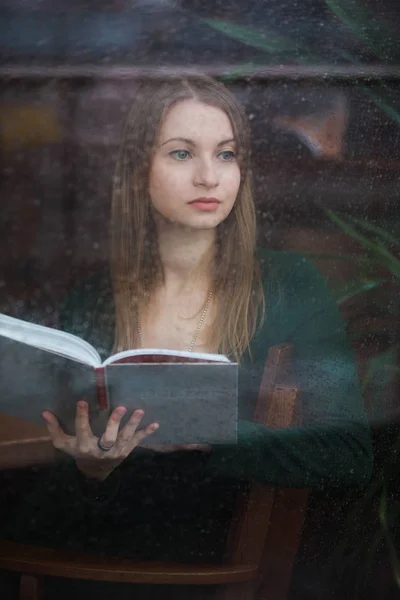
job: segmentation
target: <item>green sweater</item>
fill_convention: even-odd
[[[239,381],[239,444],[235,447],[215,446],[208,462],[210,472],[282,486],[307,487],[337,486],[367,483],[371,473],[371,442],[352,351],[346,339],[345,327],[336,304],[330,295],[324,279],[312,263],[294,253],[259,250],[267,308],[266,320],[251,344],[251,357],[246,353],[240,366]],[[303,410],[301,427],[273,431],[251,421],[269,346],[288,341],[294,345],[292,379],[302,391]],[[61,327],[88,340],[98,348],[103,358],[111,353],[114,333],[114,310],[108,274],[96,274],[70,294],[62,312]]]
[[[51,474],[25,504],[12,526],[10,537],[54,545],[56,539],[68,538],[70,547],[91,550],[90,538],[96,551],[117,553],[133,555],[131,533],[140,545],[140,556],[144,558],[183,558],[171,554],[171,546],[180,547],[186,560],[199,551],[198,542],[192,547],[187,540],[201,537],[204,542],[204,555],[211,559],[208,552],[211,545],[213,555],[219,553],[216,534],[229,519],[234,489],[251,481],[286,487],[322,488],[368,484],[372,470],[372,447],[352,351],[346,339],[345,328],[335,302],[330,295],[324,279],[312,263],[294,253],[259,250],[267,308],[265,321],[251,344],[251,353],[246,353],[239,367],[239,407],[238,444],[234,446],[214,446],[210,455],[199,452],[177,452],[170,454],[159,454],[149,450],[137,449],[102,483],[87,482],[77,471],[74,462],[68,458],[56,464]],[[269,346],[289,341],[294,347],[291,378],[302,391],[302,426],[275,430],[251,422]],[[105,272],[94,274],[69,294],[61,313],[61,327],[91,342],[104,358],[111,353],[114,335],[114,310],[109,275]],[[114,525],[108,528],[105,524],[106,513]],[[126,546],[121,538],[126,534],[131,540]]]

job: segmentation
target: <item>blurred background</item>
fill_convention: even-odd
[[[1,0],[0,9],[0,312],[57,326],[57,306],[73,283],[107,263],[111,180],[124,118],[134,95],[138,77],[180,72],[206,72],[223,80],[246,107],[253,133],[253,165],[260,244],[267,247],[296,250],[307,254],[324,274],[341,309],[355,353],[367,410],[374,432],[377,470],[369,490],[361,496],[313,494],[293,586],[293,598],[400,598],[399,527],[400,494],[398,461],[400,300],[400,8],[398,0],[207,0],[69,0]]]

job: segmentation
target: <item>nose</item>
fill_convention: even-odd
[[[198,159],[196,162],[196,166],[194,174],[194,184],[197,186],[203,186],[210,189],[215,187],[219,185],[219,176],[217,170],[216,165],[214,165],[212,159]]]

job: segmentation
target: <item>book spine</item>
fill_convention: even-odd
[[[96,385],[97,393],[97,397],[98,403],[100,410],[104,410],[108,408],[107,390],[106,381],[106,375],[104,367],[95,368]]]

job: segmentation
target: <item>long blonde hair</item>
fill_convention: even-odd
[[[139,86],[127,119],[118,157],[113,185],[111,224],[111,270],[116,312],[115,348],[119,350],[131,348],[138,344],[136,315],[148,302],[149,295],[163,282],[163,271],[159,253],[148,188],[149,173],[153,149],[163,117],[173,104],[184,99],[195,99],[223,110],[230,119],[237,146],[241,177],[239,192],[231,214],[217,227],[217,246],[213,269],[214,299],[218,308],[212,330],[212,346],[238,361],[247,348],[264,313],[264,300],[260,270],[255,254],[256,220],[251,186],[249,126],[243,109],[225,86],[206,76],[188,76],[143,81]]]

